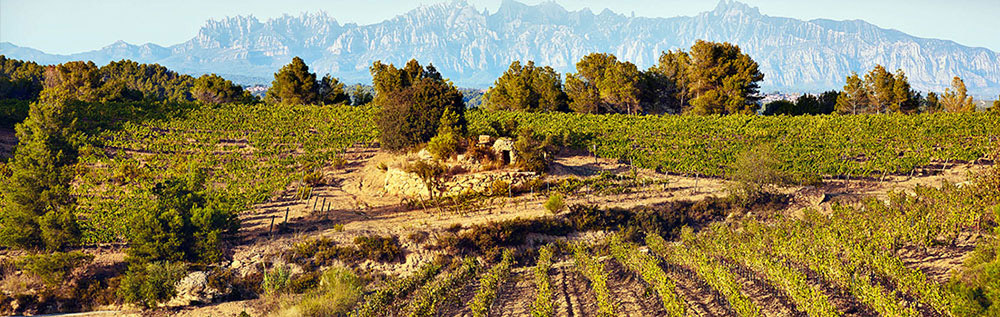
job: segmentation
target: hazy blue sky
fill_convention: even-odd
[[[420,5],[442,2],[430,0],[411,1],[397,0],[176,0],[163,1],[141,0],[0,0],[0,40],[53,53],[67,54],[96,49],[120,40],[135,44],[150,42],[165,46],[183,42],[193,37],[206,20],[230,16],[251,14],[263,20],[286,13],[296,15],[302,12],[325,11],[342,23],[370,24],[401,14]],[[1000,52],[1000,0],[743,0],[748,4],[759,7],[763,14],[803,19],[826,18],[841,20],[862,19],[882,27],[897,29],[916,36],[953,40],[964,45],[990,48]],[[588,7],[597,12],[607,8],[620,13],[651,17],[690,16],[716,7],[718,0],[657,0],[651,1],[629,0],[604,1],[582,0],[559,0],[560,5],[572,10]],[[477,7],[494,13],[502,0],[468,0]],[[538,0],[524,0],[532,4],[542,2]]]

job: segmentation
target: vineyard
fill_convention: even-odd
[[[974,298],[930,278],[921,271],[905,264],[903,248],[933,249],[961,244],[972,235],[987,234],[982,224],[998,220],[1000,196],[990,188],[946,186],[940,189],[920,188],[915,196],[898,195],[888,203],[872,200],[860,206],[839,208],[831,215],[812,213],[801,219],[785,218],[767,222],[750,219],[715,224],[699,232],[684,231],[678,241],[669,241],[653,233],[635,242],[613,233],[598,241],[552,244],[526,252],[513,276],[505,278],[511,265],[510,249],[490,270],[478,270],[479,278],[468,277],[476,265],[456,259],[447,275],[430,282],[425,269],[404,280],[431,283],[408,305],[423,308],[461,293],[439,293],[442,284],[461,290],[458,280],[476,287],[475,295],[465,294],[469,307],[436,311],[440,315],[507,316],[512,311],[530,311],[533,316],[566,316],[724,315],[743,316],[786,315],[833,316],[849,315],[914,316],[963,316],[990,315],[996,311],[983,311]],[[367,311],[372,303],[387,302],[381,296],[398,288],[394,282],[376,290],[359,311]],[[483,298],[515,296],[500,307]],[[400,309],[399,315],[428,315],[429,310]],[[998,182],[996,170],[982,182]],[[628,290],[638,290],[633,299],[620,293]],[[760,289],[766,290],[768,297],[759,296]]]
[[[471,111],[468,116],[470,135],[495,134],[490,123],[514,120],[540,134],[562,136],[569,145],[593,150],[597,156],[622,160],[638,166],[679,174],[722,176],[737,156],[759,144],[772,144],[790,173],[804,179],[820,176],[855,178],[914,173],[919,168],[959,161],[974,161],[984,156],[1000,134],[1000,116],[983,114],[936,114],[910,115],[768,117],[747,116],[635,116]],[[131,210],[149,208],[152,186],[168,177],[204,177],[215,195],[240,208],[263,202],[298,184],[296,190],[308,191],[308,180],[324,166],[336,165],[347,147],[376,142],[378,135],[374,121],[378,107],[261,105],[226,105],[193,109],[174,118],[123,123],[120,129],[107,129],[89,137],[93,144],[82,152],[81,160],[87,167],[73,187],[85,216],[85,241],[92,243],[119,241],[129,233],[124,223]]]
[[[767,117],[747,115],[711,116],[660,116],[598,115],[578,114],[474,111],[469,113],[470,131],[474,134],[495,133],[491,123],[517,122],[519,127],[529,127],[537,133],[563,136],[567,144],[593,151],[598,156],[626,160],[639,167],[660,169],[672,173],[724,176],[737,156],[761,144],[773,146],[790,173],[800,176],[881,177],[887,174],[912,174],[916,169],[936,163],[977,160],[987,153],[1000,136],[1000,116],[993,114],[952,114],[828,116],[789,116]]]
[[[346,158],[353,148],[377,149],[377,106],[223,105],[188,109],[170,117],[126,121],[88,135],[72,191],[78,198],[85,245],[122,243],[130,235],[129,220],[139,210],[155,209],[154,187],[168,178],[204,181],[212,198],[253,221],[256,231],[237,251],[243,269],[278,257],[313,237],[333,236],[324,253],[314,250],[301,261],[282,259],[300,268],[298,285],[311,285],[307,276],[334,263],[345,264],[363,276],[362,292],[347,312],[352,316],[842,316],[990,316],[999,306],[982,304],[990,297],[962,282],[990,274],[987,267],[959,280],[961,267],[952,263],[942,274],[920,264],[945,252],[955,260],[995,256],[1000,200],[996,168],[961,185],[941,184],[854,203],[827,203],[828,210],[794,209],[786,202],[745,206],[726,200],[725,179],[738,157],[762,144],[772,146],[784,170],[804,180],[830,182],[823,190],[856,190],[838,187],[839,179],[854,179],[877,185],[887,176],[908,177],[937,174],[958,163],[989,170],[1000,133],[1000,117],[995,114],[951,114],[769,117],[747,116],[633,116],[469,111],[469,136],[502,134],[495,127],[512,121],[539,134],[555,136],[585,159],[579,164],[560,163],[562,172],[589,171],[541,181],[534,187],[496,197],[473,197],[468,205],[429,207],[413,201],[392,202],[402,207],[378,214],[361,212],[366,202],[334,194],[349,177],[381,164],[370,158]],[[283,211],[287,226],[289,209],[299,213],[297,228],[273,233],[263,220]],[[403,249],[393,256],[364,258],[363,241],[377,241]],[[541,204],[556,194],[567,200],[566,212],[546,209]],[[392,238],[357,240],[372,234],[385,234]],[[789,196],[813,186],[798,186]]]

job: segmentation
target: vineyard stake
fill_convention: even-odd
[[[274,218],[274,215],[272,215],[271,219],[271,223],[269,229],[269,235],[268,233],[269,239],[273,237]]]
[[[290,209],[290,207],[286,207],[286,211],[284,221],[287,225],[289,213]]]

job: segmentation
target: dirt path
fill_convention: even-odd
[[[556,315],[561,316],[577,317],[582,316],[595,316],[598,312],[596,298],[589,286],[585,277],[569,262],[562,262],[553,265],[553,272],[552,279],[554,294],[554,310]]]
[[[792,301],[783,291],[779,290],[769,283],[764,276],[740,264],[730,261],[724,261],[725,264],[737,279],[737,282],[741,284],[741,291],[756,305],[760,308],[762,313],[766,316],[808,316],[804,312],[797,310],[796,306]]]

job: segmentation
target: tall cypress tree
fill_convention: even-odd
[[[15,248],[56,250],[79,240],[80,233],[75,214],[75,200],[70,194],[70,183],[74,175],[73,167],[77,160],[77,151],[71,140],[75,130],[75,120],[70,109],[63,103],[36,103],[31,105],[28,118],[15,128],[19,142],[10,166],[12,174],[3,182],[0,217],[0,244]]]

